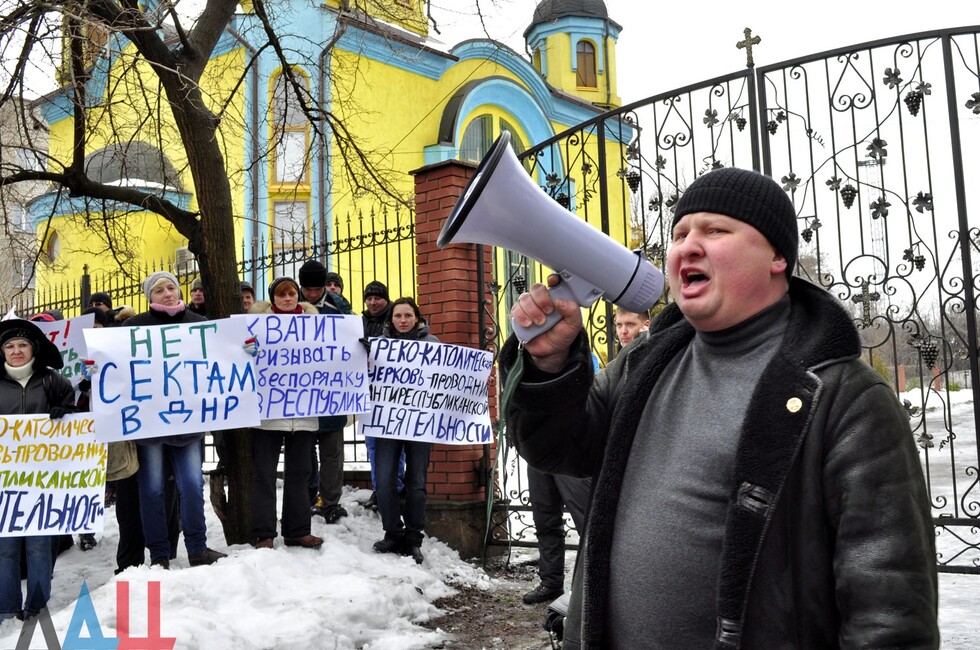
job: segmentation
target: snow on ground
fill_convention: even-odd
[[[211,567],[189,568],[183,547],[170,571],[144,566],[113,576],[118,530],[110,509],[97,548],[85,553],[76,546],[58,558],[49,606],[60,641],[64,642],[82,582],[87,583],[103,634],[115,637],[117,581],[128,581],[130,589],[131,636],[147,633],[147,583],[160,582],[162,635],[176,638],[176,648],[219,650],[313,649],[414,650],[437,647],[447,636],[438,629],[432,631],[417,624],[440,616],[433,602],[454,592],[454,584],[492,590],[501,583],[466,562],[444,543],[430,538],[424,541],[425,563],[416,566],[409,558],[375,554],[370,546],[383,536],[379,516],[357,504],[370,493],[347,488],[341,501],[351,515],[332,526],[315,517],[312,532],[326,539],[320,551],[284,547],[280,537],[274,550],[256,550],[247,545],[225,546],[220,524],[207,503],[209,545],[230,555]],[[943,650],[971,650],[980,646],[980,575],[940,574],[940,623]],[[970,390],[950,394],[950,418],[961,442],[974,439]],[[15,648],[21,627],[17,620],[0,625],[0,649]],[[935,409],[940,393],[927,393],[926,413],[941,421],[943,409]],[[41,631],[37,629],[31,648],[46,648]],[[921,406],[921,394],[914,391],[901,396]]]
[[[313,533],[326,538],[320,551],[284,547],[279,537],[273,550],[256,550],[247,545],[225,546],[220,524],[207,503],[209,546],[230,555],[212,566],[189,568],[183,546],[169,571],[144,566],[113,576],[118,531],[111,509],[107,513],[105,529],[96,548],[85,553],[76,546],[58,557],[49,606],[58,635],[63,642],[82,582],[87,583],[103,632],[115,637],[116,581],[130,582],[131,635],[146,634],[148,581],[160,582],[162,635],[176,638],[176,648],[241,649],[291,648],[390,650],[422,649],[437,644],[445,635],[415,625],[439,615],[434,600],[454,593],[453,585],[463,584],[492,590],[494,581],[481,570],[465,562],[443,542],[429,538],[422,545],[427,560],[420,566],[407,557],[374,554],[371,545],[383,536],[379,516],[361,507],[355,499],[368,497],[369,492],[347,489],[341,501],[351,514],[334,526],[314,517]],[[0,626],[0,648],[15,648],[21,624],[12,620]],[[46,648],[40,628],[30,648]]]
[[[245,545],[225,547],[219,523],[208,505],[209,545],[230,555],[211,567],[189,568],[183,547],[170,571],[144,566],[113,576],[118,533],[113,516],[108,517],[97,548],[85,553],[75,546],[58,558],[50,604],[54,625],[63,643],[82,582],[87,582],[104,635],[115,636],[116,581],[130,582],[131,635],[146,634],[147,582],[160,582],[162,635],[176,638],[175,648],[221,650],[309,649],[420,650],[437,646],[446,635],[416,625],[439,615],[433,601],[454,592],[453,585],[467,585],[492,591],[497,581],[463,560],[443,542],[429,538],[423,544],[426,561],[417,566],[408,558],[374,553],[370,545],[382,536],[379,516],[359,506],[355,499],[367,497],[368,491],[346,490],[342,501],[351,516],[330,527],[315,517],[312,531],[326,540],[320,551],[284,547],[280,537],[274,550],[257,550]],[[979,646],[976,621],[980,620],[980,575],[940,574],[940,622],[945,650],[971,650]],[[21,625],[15,621],[0,625],[0,649],[15,648]],[[39,628],[30,648],[47,648]]]

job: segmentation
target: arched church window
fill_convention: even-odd
[[[310,212],[311,128],[308,116],[303,110],[303,102],[310,99],[310,81],[299,69],[293,69],[291,76],[281,72],[274,77],[272,85],[270,132],[270,146],[271,154],[269,200],[271,206],[269,238],[274,252],[283,265],[282,271],[294,277],[305,256],[313,231]]]
[[[273,182],[278,183],[309,183],[309,135],[310,127],[308,119],[302,108],[296,88],[283,73],[277,74],[273,84],[271,138],[273,161]],[[295,70],[292,76],[304,96],[309,97],[309,79]]]
[[[482,115],[473,119],[466,128],[460,146],[459,158],[464,161],[479,162],[486,154],[493,142],[493,119],[491,115]]]
[[[44,245],[45,254],[49,262],[55,262],[59,256],[60,250],[60,238],[58,232],[53,230],[48,235]]]
[[[597,87],[596,56],[595,46],[591,43],[583,40],[578,42],[576,49],[576,59],[577,63],[576,82],[579,87],[586,87],[593,88]]]
[[[483,159],[501,132],[508,131],[511,135],[511,143],[515,153],[520,154],[526,149],[526,144],[518,131],[505,119],[501,117],[496,120],[489,113],[474,118],[466,128],[461,142],[459,159],[465,161],[478,162]]]

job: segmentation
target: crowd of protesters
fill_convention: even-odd
[[[133,470],[107,481],[105,507],[113,507],[119,528],[116,574],[145,563],[167,570],[176,557],[181,534],[190,566],[210,565],[226,555],[208,547],[203,492],[203,439],[207,432],[149,438],[109,445],[135,445]],[[311,533],[311,519],[317,515],[330,525],[349,515],[340,502],[344,484],[344,432],[353,416],[340,415],[306,418],[264,420],[251,431],[253,463],[252,545],[258,549],[274,549],[278,523],[285,546],[319,549],[324,539]],[[56,371],[64,365],[61,354],[33,322],[63,320],[60,310],[47,310],[26,320],[15,318],[0,322],[0,344],[4,360],[0,381],[0,414],[43,413],[58,419],[66,413],[90,410],[91,378],[99,369],[90,362],[76,390]],[[385,536],[373,548],[380,553],[398,553],[423,563],[421,550],[425,521],[425,496],[429,443],[380,444],[376,453],[375,439],[367,436],[373,491],[364,505],[379,512]],[[0,537],[0,620],[35,617],[49,599],[56,555],[73,544],[71,536]],[[139,314],[129,305],[115,306],[108,291],[93,292],[81,314],[91,314],[95,328],[142,326],[207,321],[207,289],[199,277],[190,284],[186,303],[177,276],[160,270],[145,278],[142,287],[150,308]],[[251,283],[241,281],[242,312],[256,314],[355,314],[344,292],[344,278],[313,259],[299,267],[297,277],[276,277],[269,286],[267,301],[260,299]],[[365,341],[376,336],[436,341],[414,298],[405,296],[391,302],[386,285],[376,279],[364,286],[362,319]],[[284,464],[282,514],[277,516],[276,478],[281,455]],[[213,434],[218,472],[224,468],[222,432]],[[94,534],[80,535],[79,548],[89,550],[99,544]],[[21,593],[22,581],[27,580],[27,596]]]

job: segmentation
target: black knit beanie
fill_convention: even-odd
[[[365,287],[363,296],[365,300],[370,296],[377,296],[382,298],[387,301],[389,300],[388,288],[380,281],[375,280],[368,283]]]
[[[315,260],[309,260],[300,267],[298,274],[299,286],[307,288],[323,288],[326,284],[327,271],[323,264]]]
[[[90,307],[93,302],[99,302],[101,303],[110,309],[112,308],[112,302],[111,298],[108,293],[104,292],[95,292],[90,296],[89,303]]]
[[[29,331],[25,328],[10,328],[0,333],[0,348],[9,341],[16,339],[22,339],[27,341],[31,346],[35,354],[38,346],[36,337],[32,331]]]
[[[700,212],[709,212],[726,216],[748,223],[764,235],[777,251],[785,257],[787,262],[787,276],[792,276],[795,269],[798,255],[798,232],[796,211],[788,195],[773,179],[753,171],[735,168],[722,168],[708,173],[695,180],[683,193],[676,206],[672,227],[685,215]]]
[[[344,283],[342,278],[337,272],[333,272],[326,273],[324,285],[333,282],[337,284],[343,292],[344,289]]]

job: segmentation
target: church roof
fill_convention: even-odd
[[[181,190],[179,175],[173,165],[159,149],[145,142],[135,141],[115,144],[89,154],[85,161],[85,171],[92,180],[103,183],[125,185],[142,182],[157,186],[163,186]]]
[[[542,0],[537,6],[534,12],[531,26],[569,16],[583,17],[608,18],[608,12],[603,0]]]

